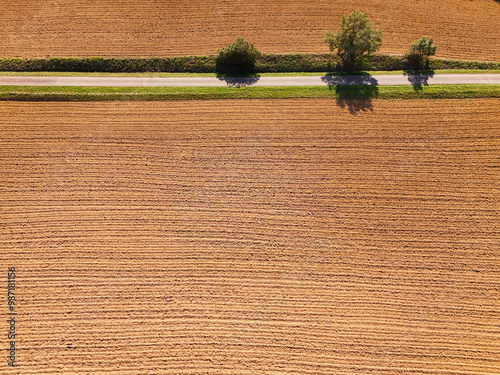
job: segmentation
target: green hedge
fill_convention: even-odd
[[[36,59],[4,58],[0,59],[0,71],[32,71],[85,72],[122,72],[126,73],[143,72],[183,72],[206,73],[214,72],[215,68],[214,58],[211,56],[188,56],[184,57],[165,58],[163,59],[157,58],[143,59],[139,58],[129,59],[105,58],[101,57],[83,58],[40,58]]]
[[[256,66],[256,70],[260,73],[291,72],[326,72],[334,70],[338,64],[334,59],[331,54],[292,54],[286,55],[264,54],[257,60]]]
[[[433,69],[476,69],[481,70],[496,69],[500,69],[500,63],[488,62],[468,61],[456,60],[434,59],[430,59],[430,68]]]
[[[127,73],[144,72],[215,73],[215,56],[186,56],[184,57],[162,58],[145,58],[123,59],[98,57],[86,58],[36,58],[32,59],[12,58],[0,58],[0,71],[20,71],[31,72],[42,71],[65,72],[123,72]],[[256,60],[256,73],[287,72],[326,72],[341,71],[340,66],[333,54],[293,54],[283,55],[263,54]],[[431,59],[430,69],[500,69],[500,63],[451,60],[437,59]],[[371,61],[371,68],[367,66],[367,70],[404,70],[408,68],[407,63],[403,56],[373,55]]]

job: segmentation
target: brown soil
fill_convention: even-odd
[[[438,48],[437,57],[455,58],[471,60],[500,61],[500,3],[494,0],[371,0],[367,1],[285,0],[272,1],[264,0],[185,0],[161,1],[157,0],[139,1],[109,0],[96,1],[82,0],[3,0],[0,15],[0,57],[90,56],[139,57],[212,54],[241,35],[265,53],[325,53],[329,51],[323,40],[326,33],[339,27],[341,17],[356,8],[368,11],[375,26],[381,26],[384,32],[382,53],[401,54],[408,50],[410,43],[424,35],[434,37]]]
[[[6,292],[7,267],[17,268],[17,371],[8,371],[5,355],[0,361],[0,373],[33,374],[367,374],[498,374],[500,363],[500,222],[499,212],[500,100],[374,101],[372,110],[352,115],[333,100],[58,103],[0,103],[0,283]],[[1,302],[0,346],[7,349],[6,301]]]

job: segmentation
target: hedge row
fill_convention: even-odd
[[[184,57],[162,58],[145,58],[123,59],[98,57],[88,58],[36,58],[32,59],[14,58],[0,58],[0,71],[23,71],[27,72],[46,71],[69,72],[124,72],[128,73],[141,72],[158,72],[215,73],[215,56],[186,56]],[[257,59],[256,68],[257,73],[278,72],[328,72],[341,70],[338,62],[332,54],[295,54],[281,55],[263,54]],[[431,59],[430,69],[500,69],[500,63],[451,60]],[[407,60],[401,56],[375,55],[366,70],[407,70]]]
[[[4,58],[0,59],[0,71],[25,71],[32,72],[41,71],[64,72],[122,72],[126,73],[145,72],[182,72],[205,73],[211,73],[215,71],[215,64],[213,56],[187,56],[185,57],[163,58],[145,58],[123,59],[98,57],[86,58],[35,58],[31,59],[15,58]]]

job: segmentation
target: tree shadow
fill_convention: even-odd
[[[405,70],[403,75],[407,76],[408,80],[412,86],[415,91],[421,91],[423,90],[423,86],[428,86],[429,84],[428,82],[430,78],[434,77],[434,71],[432,70],[421,71],[409,70]]]
[[[372,99],[378,97],[378,81],[372,76],[366,73],[360,73],[360,75],[354,76],[346,76],[328,75],[321,78],[328,86],[331,91],[334,87],[337,97],[337,104],[342,108],[348,108],[349,112],[354,115],[361,111],[373,111],[373,106]]]
[[[347,77],[364,76],[368,76],[372,77],[369,72],[363,71],[348,72],[346,71],[333,71],[335,72],[330,72],[325,75],[327,77],[335,77],[342,76]]]
[[[240,75],[226,74],[220,73],[217,74],[217,78],[222,81],[226,82],[228,87],[241,87],[250,86],[256,83],[260,78],[260,76],[256,74]]]

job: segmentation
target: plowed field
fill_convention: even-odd
[[[1,374],[322,374],[499,374],[500,368],[500,222],[499,218],[500,100],[373,101],[373,110],[352,115],[333,100],[59,103],[0,103],[0,283],[6,291],[7,267],[16,267],[18,371],[8,371],[6,358],[0,359]],[[0,344],[7,349],[7,321],[2,318]],[[7,304],[3,300],[0,315],[6,318]]]
[[[100,1],[78,0],[2,0],[0,16],[0,57],[92,56],[138,57],[212,54],[241,35],[265,53],[326,53],[329,49],[323,41],[326,32],[339,28],[341,16],[356,8],[368,11],[375,26],[382,26],[385,35],[381,52],[403,54],[409,47],[410,43],[425,35],[434,37],[438,47],[437,56],[473,60],[500,61],[500,3],[496,0],[371,0],[367,1],[313,0],[175,0],[171,1],[105,0]]]

